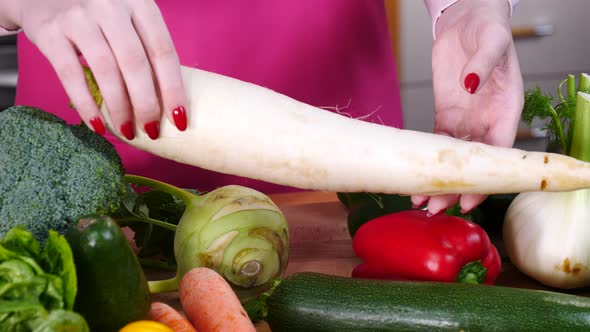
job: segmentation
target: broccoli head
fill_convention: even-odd
[[[69,125],[60,118],[36,108],[23,106],[14,106],[0,112],[0,238],[15,225],[22,225],[32,232],[40,242],[47,237],[49,228],[63,234],[69,225],[85,215],[98,213],[109,214],[117,210],[125,193],[124,170],[121,160],[113,145],[103,137],[93,132],[84,125]]]

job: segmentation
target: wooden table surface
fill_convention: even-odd
[[[347,212],[344,206],[339,202],[335,193],[327,192],[299,192],[294,193],[271,195],[271,199],[276,203],[286,216],[290,230],[290,254],[288,267],[286,273],[288,275],[295,272],[310,271],[349,277],[353,268],[361,261],[353,254],[352,243],[347,227]],[[568,291],[549,289],[518,271],[509,261],[505,254],[500,234],[489,234],[499,251],[503,262],[502,272],[497,280],[496,285],[524,288],[550,290],[571,293],[579,295],[590,296],[590,290],[586,289],[582,290]],[[156,300],[162,300],[179,308],[178,297],[176,293],[154,295]],[[257,331],[269,331],[268,327],[264,324],[258,324]],[[148,273],[148,278],[153,276]]]

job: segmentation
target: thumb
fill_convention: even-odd
[[[511,42],[511,33],[509,29],[503,25],[496,23],[484,23],[477,30],[475,38],[475,43],[476,47],[475,52],[468,60],[464,67],[461,75],[464,89],[471,94],[477,93],[485,84],[495,68],[503,63],[507,49]]]

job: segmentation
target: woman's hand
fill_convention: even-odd
[[[436,25],[436,39],[433,46],[432,55],[433,81],[435,105],[435,133],[452,136],[458,138],[500,146],[509,147],[513,145],[524,101],[524,89],[518,61],[509,25],[509,4],[507,0],[460,0],[442,13]],[[471,210],[481,203],[487,196],[479,195],[445,195],[432,197],[424,196],[413,196],[412,201],[417,207],[428,203],[429,213],[436,214],[459,202],[464,212]]]
[[[95,76],[105,103],[108,107],[114,128],[128,139],[134,138],[136,124],[155,140],[158,136],[162,111],[181,130],[185,130],[187,122],[186,101],[178,56],[162,16],[155,2],[151,0],[17,0],[4,3],[10,20],[7,25],[22,28],[28,37],[50,61],[74,106],[86,124],[100,134],[105,134],[105,121],[87,87],[84,72],[78,55],[83,57]]]

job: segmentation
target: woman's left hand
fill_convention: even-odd
[[[444,10],[436,25],[436,38],[432,51],[432,61],[435,110],[435,133],[498,146],[510,147],[513,145],[524,101],[524,91],[522,78],[509,24],[510,8],[507,0],[461,0]],[[414,205],[419,206],[426,204],[430,213],[436,214],[453,205],[459,203],[463,212],[471,210],[480,204],[487,196],[481,195],[447,195],[430,197],[418,195],[411,198]]]

